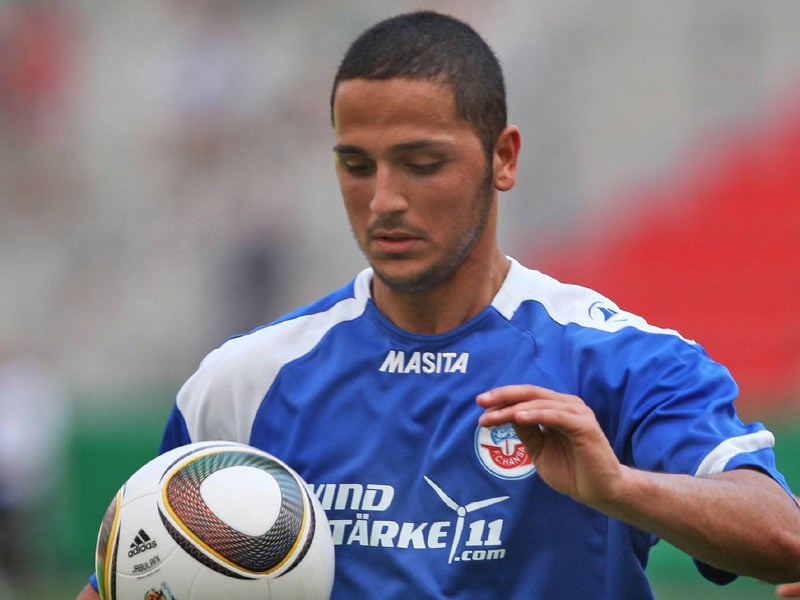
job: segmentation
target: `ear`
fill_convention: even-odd
[[[516,181],[516,175],[517,161],[521,145],[521,136],[517,127],[510,125],[504,128],[496,142],[493,153],[493,183],[495,188],[499,191],[508,191],[513,187]]]

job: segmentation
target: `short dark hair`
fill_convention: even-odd
[[[332,119],[336,91],[340,82],[351,79],[385,80],[396,78],[424,79],[445,83],[453,89],[457,114],[473,126],[487,154],[491,156],[496,141],[507,123],[507,115],[505,85],[501,66],[494,52],[473,28],[456,18],[431,11],[419,11],[399,15],[380,22],[363,32],[351,45],[340,65],[335,78],[330,99]]]

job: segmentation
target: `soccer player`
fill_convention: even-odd
[[[637,599],[653,597],[644,572],[649,549],[661,537],[693,557],[702,575],[719,584],[744,574],[775,583],[800,579],[800,512],[773,460],[773,436],[758,423],[742,424],[733,408],[738,388],[725,368],[710,359],[700,346],[671,330],[656,328],[590,289],[561,283],[504,255],[497,240],[498,194],[514,186],[521,133],[506,122],[505,89],[500,64],[486,43],[465,23],[430,11],[389,18],[366,31],[351,45],[335,77],[331,99],[336,171],[352,231],[370,266],[347,285],[265,327],[230,340],[209,354],[179,393],[163,439],[162,450],[195,441],[224,439],[249,443],[283,458],[307,480],[327,511],[337,549],[334,600],[422,598],[530,600],[560,598]],[[82,597],[97,597],[89,586]]]

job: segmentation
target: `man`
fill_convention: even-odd
[[[162,450],[193,441],[226,439],[250,443],[284,458],[309,482],[327,510],[338,552],[334,599],[377,598],[652,598],[644,570],[649,548],[660,536],[693,556],[705,577],[724,583],[741,574],[776,582],[800,579],[800,513],[774,464],[771,435],[759,424],[743,425],[733,411],[737,388],[727,371],[674,331],[657,329],[586,288],[562,284],[503,255],[497,240],[498,193],[514,186],[521,140],[517,128],[507,125],[502,71],[492,51],[472,29],[453,18],[422,11],[383,21],[361,35],[346,54],[335,79],[331,100],[337,176],[353,232],[370,265],[348,285],[266,327],[230,340],[210,354],[180,392],[163,439]]]

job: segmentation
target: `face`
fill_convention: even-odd
[[[492,171],[481,143],[472,126],[457,116],[453,94],[449,86],[430,81],[409,79],[372,80],[355,79],[341,82],[336,90],[334,109],[336,169],[345,206],[355,238],[381,282],[396,292],[411,293],[431,289],[452,276],[482,241],[495,201]]]

